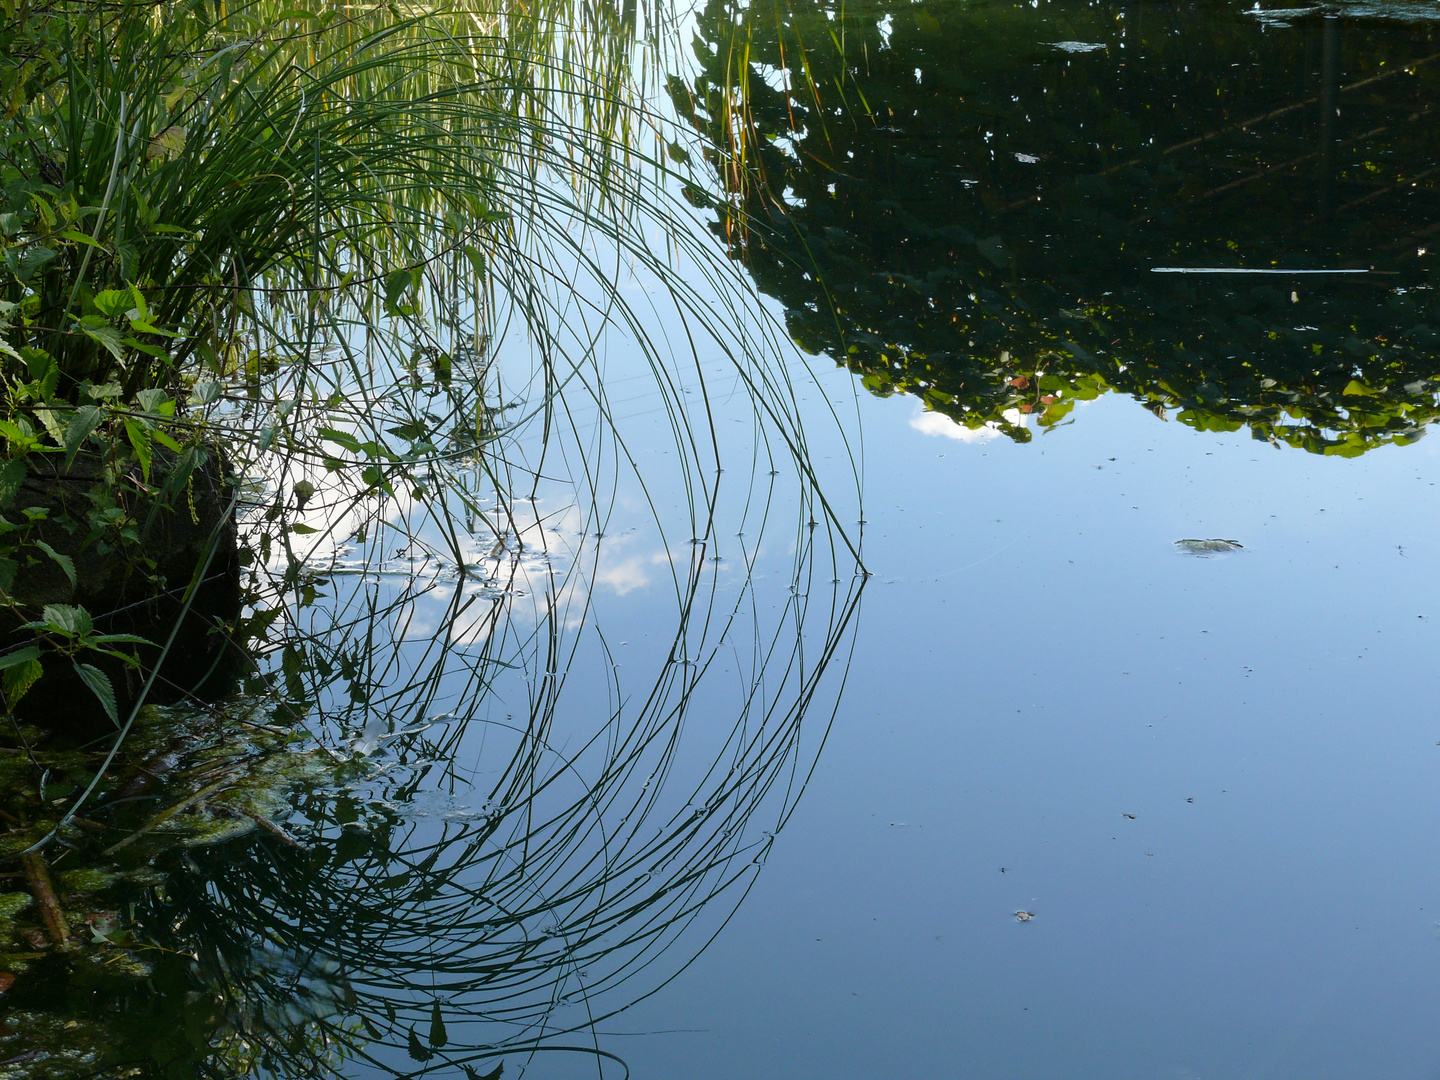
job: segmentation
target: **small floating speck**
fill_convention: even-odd
[[[1047,43],[1053,48],[1071,54],[1081,54],[1104,50],[1108,47],[1103,43],[1092,43],[1076,41],[1063,41],[1059,42]]]
[[[1023,910],[1017,910],[1014,914],[1018,922],[1025,922],[1029,921],[1035,917],[1035,913]]]

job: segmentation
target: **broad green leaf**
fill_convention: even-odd
[[[182,335],[157,326],[145,319],[130,318],[130,328],[135,333],[144,333],[173,338],[178,338]]]
[[[53,397],[58,386],[60,371],[59,366],[50,354],[42,350],[34,349],[27,349],[25,359],[30,378],[38,385],[40,400],[48,400]]]
[[[73,589],[78,583],[74,562],[71,557],[57,551],[43,540],[35,540],[34,544],[63,570]]]
[[[297,523],[290,526],[290,531],[297,534],[304,535],[318,533],[318,529],[302,523]]]
[[[7,703],[12,710],[24,695],[43,674],[43,666],[38,658],[29,658],[23,662],[11,667],[6,668],[0,678],[0,689],[3,689]]]
[[[145,412],[156,412],[164,404],[169,401],[169,397],[163,389],[152,388],[138,391],[135,398]]]
[[[73,462],[75,457],[88,438],[102,421],[104,413],[98,406],[90,405],[77,409],[64,433],[63,444],[66,454],[67,469]]]
[[[131,288],[105,290],[95,295],[92,302],[97,311],[109,318],[116,318],[122,316],[134,306],[134,298]]]
[[[39,658],[43,654],[37,646],[28,646],[0,655],[0,670],[4,670]]]
[[[215,381],[202,381],[195,384],[189,396],[188,401],[191,406],[205,406],[213,403],[219,399],[223,391],[222,385]]]
[[[108,717],[118,726],[119,722],[116,698],[113,686],[108,675],[95,666],[77,662],[74,666],[78,675],[100,702]]]
[[[118,360],[124,360],[124,344],[119,331],[113,327],[105,326],[82,326],[83,332],[98,343],[113,355]]]
[[[154,642],[142,636],[122,633],[123,634],[112,634],[94,635],[89,639],[92,643],[101,644],[134,644],[150,646],[155,646]]]
[[[183,152],[187,135],[185,127],[172,125],[152,136],[146,149],[146,160],[164,159],[169,161]]]
[[[27,468],[23,457],[7,460],[0,468],[0,505],[7,504],[13,499],[27,475]]]
[[[59,632],[68,636],[80,637],[91,633],[93,629],[93,621],[87,609],[78,605],[48,604],[42,610],[42,622],[27,624],[27,626],[39,626]]]
[[[360,453],[361,445],[358,439],[352,435],[332,428],[325,427],[320,429],[318,433],[322,438],[335,443],[354,453]]]
[[[57,445],[63,446],[64,438],[70,411],[51,408],[37,408],[34,414]]]
[[[62,238],[70,241],[105,250],[105,246],[88,235],[72,230],[67,230],[57,234]]]
[[[25,247],[13,247],[6,250],[5,261],[8,269],[21,284],[27,283],[33,275],[56,257],[57,253],[48,247],[37,244]]]
[[[145,482],[149,484],[152,456],[152,431],[139,421],[127,419],[124,425],[127,437],[141,466]]]
[[[405,292],[412,287],[414,280],[413,271],[407,268],[392,272],[386,277],[384,291],[385,307],[388,311],[395,308],[396,303]]]

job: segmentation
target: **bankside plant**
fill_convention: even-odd
[[[85,560],[120,560],[131,595],[187,585],[141,544],[158,525],[188,516],[198,525],[194,484],[198,475],[214,481],[228,466],[220,447],[249,459],[268,450],[317,450],[318,431],[332,442],[330,453],[314,453],[330,472],[354,466],[357,495],[418,489],[401,477],[435,443],[425,426],[379,405],[389,388],[417,389],[422,368],[466,414],[471,447],[487,438],[484,409],[469,401],[482,362],[494,283],[520,298],[527,324],[545,338],[545,279],[516,216],[534,225],[550,218],[600,212],[610,233],[633,187],[625,168],[632,116],[616,95],[630,59],[615,13],[578,13],[559,6],[459,3],[404,10],[321,5],[314,12],[264,0],[236,4],[6,0],[0,5],[0,95],[4,96],[0,288],[0,601],[14,611],[13,623],[39,621],[41,601],[84,602]],[[40,674],[33,645],[0,658],[12,707]],[[77,459],[89,467],[82,497],[59,508],[35,496],[36,483],[74,476]],[[305,413],[309,448],[276,438]],[[60,574],[60,591],[26,587]],[[545,171],[559,161],[566,167],[557,187]]]

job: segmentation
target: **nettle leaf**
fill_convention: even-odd
[[[35,540],[34,544],[62,569],[73,588],[77,586],[78,581],[74,563],[71,557],[57,551],[47,543],[41,540]]]
[[[26,350],[25,359],[29,375],[37,385],[40,400],[48,400],[53,397],[58,386],[60,371],[59,366],[49,353],[38,349]]]
[[[434,1054],[421,1043],[414,1029],[410,1028],[408,1036],[407,1052],[412,1059],[422,1063],[431,1060]]]
[[[139,635],[124,633],[112,634],[95,635],[89,639],[94,644],[132,644],[150,646],[154,647],[155,643],[149,639]]]
[[[0,670],[5,670],[39,659],[42,653],[38,646],[28,646],[0,655]]]
[[[157,412],[165,404],[170,402],[170,398],[163,389],[152,388],[136,392],[136,399],[145,412]]]
[[[359,453],[361,449],[361,443],[355,436],[329,427],[320,428],[318,434],[322,438],[335,443],[354,453]]]
[[[26,247],[13,247],[6,250],[5,261],[8,269],[21,284],[27,283],[33,275],[56,257],[57,252],[45,246],[36,244]]]
[[[43,672],[42,664],[37,657],[28,657],[24,661],[8,667],[0,674],[0,686],[11,710],[41,676]]]
[[[503,1061],[491,1071],[482,1075],[475,1069],[467,1064],[461,1066],[468,1080],[500,1080],[503,1075]]]
[[[35,410],[36,415],[48,433],[58,446],[63,444],[69,414],[69,410],[65,410],[50,408],[40,408]]]
[[[90,634],[93,630],[93,620],[88,611],[83,607],[75,605],[49,604],[42,608],[42,622],[25,624],[27,628],[36,627],[53,631],[69,637],[80,637]]]
[[[440,1048],[445,1046],[448,1040],[447,1030],[444,1022],[440,1004],[437,998],[432,1004],[432,1013],[429,1037],[429,1043],[432,1048]]]
[[[141,466],[144,480],[147,485],[150,480],[150,472],[152,457],[152,432],[146,425],[138,421],[127,419],[124,425],[127,437]]]
[[[221,398],[223,390],[222,384],[215,381],[202,381],[196,383],[192,389],[188,401],[191,406],[203,407],[213,403]]]
[[[27,475],[27,468],[24,458],[17,458],[6,461],[0,468],[0,505],[8,504],[15,496]]]
[[[119,725],[117,703],[113,686],[108,675],[95,666],[76,662],[74,666],[77,674],[100,702],[102,707],[114,724]]]
[[[75,457],[86,441],[103,420],[104,412],[99,406],[89,405],[76,410],[64,433],[62,444],[66,452],[66,461],[67,469],[73,462]]]
[[[386,314],[411,314],[414,310],[406,311],[396,306],[400,298],[414,285],[414,273],[411,269],[407,268],[393,272],[386,276],[384,287],[384,307]]]
[[[92,302],[97,311],[109,318],[117,318],[123,316],[134,307],[134,298],[132,289],[107,289],[95,295]]]
[[[92,326],[82,325],[83,332],[102,346],[118,360],[124,360],[124,344],[120,332],[112,326]]]

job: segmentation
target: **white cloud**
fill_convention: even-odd
[[[995,437],[1000,433],[995,425],[987,424],[975,429],[964,427],[944,414],[931,411],[923,411],[910,419],[910,426],[921,433],[932,436],[940,436],[968,443],[980,443]]]

